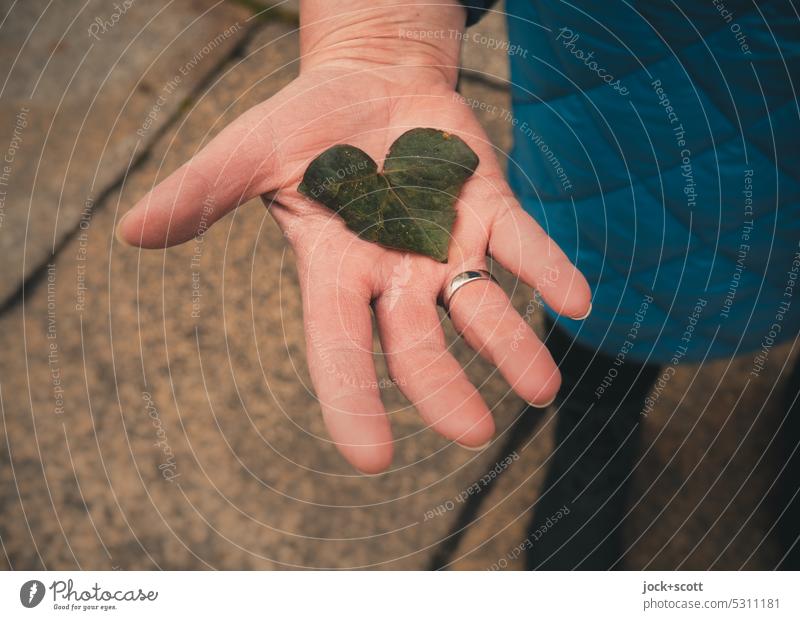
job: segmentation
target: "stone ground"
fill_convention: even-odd
[[[531,421],[532,432],[511,447],[523,404],[497,375],[448,332],[455,350],[497,416],[498,438],[482,453],[466,452],[427,431],[394,387],[383,392],[399,443],[392,471],[374,478],[355,475],[327,440],[305,367],[298,284],[293,259],[281,234],[259,203],[244,205],[197,241],[165,252],[144,252],[122,247],[112,238],[116,220],[156,182],[187,159],[228,121],[288,83],[297,72],[296,2],[261,12],[258,2],[137,2],[105,32],[91,24],[113,17],[108,4],[3,0],[0,48],[10,58],[0,95],[5,120],[0,130],[0,146],[18,139],[0,216],[0,245],[7,262],[0,284],[0,413],[0,538],[4,568],[121,569],[428,568],[485,569],[506,558],[511,569],[521,566],[512,550],[520,543],[552,449],[553,411]],[[778,561],[763,497],[773,477],[761,458],[781,411],[768,395],[791,351],[785,347],[771,352],[768,371],[737,401],[750,360],[682,368],[645,422],[646,450],[634,475],[634,504],[624,525],[630,568],[771,568]],[[505,58],[470,40],[465,47],[461,91],[485,105],[480,117],[500,150],[510,148],[510,127],[499,111],[510,107]],[[456,498],[511,453],[517,458],[468,510]],[[503,18],[494,14],[472,31],[496,38],[503,36]],[[199,316],[192,317],[192,285],[202,293]],[[529,293],[516,287],[514,302],[524,311]]]

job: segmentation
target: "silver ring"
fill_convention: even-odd
[[[467,270],[456,275],[443,290],[442,303],[445,310],[449,312],[451,302],[453,297],[458,290],[465,285],[471,282],[481,280],[487,280],[497,283],[497,281],[489,271],[480,269],[474,270]]]

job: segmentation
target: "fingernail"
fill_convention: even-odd
[[[488,447],[492,442],[492,440],[490,440],[480,446],[476,447],[469,446],[462,444],[457,444],[461,447],[467,450],[475,452],[479,452],[482,451]]]
[[[121,233],[121,228],[124,222],[130,214],[130,211],[128,211],[119,220],[115,229],[115,237],[118,242],[125,245],[130,245],[123,237]]]
[[[382,476],[385,472],[371,473],[365,472],[357,468],[355,468],[356,470],[361,476],[366,477],[371,477],[369,478]]]
[[[585,319],[591,314],[592,310],[592,306],[591,302],[589,308],[587,311],[583,316],[575,317],[572,318],[575,320],[583,320]]]
[[[557,398],[557,394],[551,398],[551,400],[546,403],[542,404],[537,404],[529,401],[529,405],[536,408],[546,408],[553,404]]]

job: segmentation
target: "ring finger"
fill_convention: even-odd
[[[529,324],[512,306],[509,299],[498,284],[490,280],[475,280],[462,285],[450,299],[449,314],[456,329],[470,346],[481,354],[495,366],[517,394],[531,404],[540,407],[550,404],[557,394],[561,380],[558,368],[547,349],[534,333]]]

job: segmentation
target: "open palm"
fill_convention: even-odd
[[[229,125],[204,149],[141,200],[120,224],[119,235],[130,244],[151,248],[182,243],[243,202],[260,194],[296,253],[303,296],[308,363],[329,433],[346,458],[359,470],[372,473],[384,470],[392,459],[392,431],[381,402],[372,353],[371,308],[377,319],[382,347],[392,379],[415,406],[427,424],[446,437],[468,447],[480,447],[491,439],[495,427],[486,405],[446,347],[437,306],[443,288],[458,272],[485,267],[487,253],[526,283],[538,289],[548,304],[566,316],[583,317],[591,307],[588,283],[538,225],[519,207],[504,179],[493,148],[469,107],[436,72],[424,73],[404,67],[350,70],[339,67],[308,70],[274,97],[253,108]],[[299,194],[296,189],[310,160],[332,145],[346,143],[361,148],[380,164],[395,138],[414,127],[431,127],[459,135],[478,155],[481,163],[460,194],[447,264],[441,264],[425,256],[392,250],[358,239],[333,212]],[[527,401],[541,406],[553,400],[561,381],[554,361],[497,284],[480,280],[463,287],[454,298],[449,313],[457,331],[499,369],[514,390]]]

